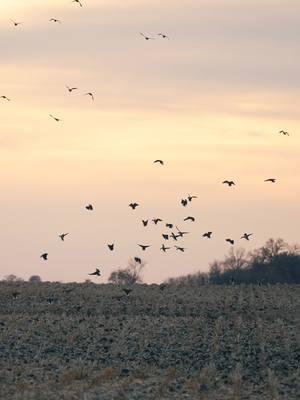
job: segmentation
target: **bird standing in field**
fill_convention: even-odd
[[[128,296],[132,291],[132,289],[128,288],[124,288],[122,289],[124,293]]]
[[[276,182],[276,179],[274,178],[269,178],[265,180],[265,182],[269,182],[274,183]]]
[[[44,253],[39,257],[42,258],[45,260],[48,260],[48,253]]]
[[[107,245],[110,251],[113,251],[114,249],[114,244],[109,244]]]
[[[77,87],[70,87],[66,85],[67,90],[71,93],[75,90],[79,90],[78,89]]]
[[[12,100],[7,97],[8,96],[3,95],[1,96],[0,97],[1,98],[7,101],[11,101]]]
[[[89,274],[89,275],[94,276],[101,276],[101,273],[99,268],[96,268],[95,272]]]
[[[156,160],[152,163],[159,163],[160,165],[164,165],[164,161],[159,159]]]
[[[250,236],[251,236],[254,234],[252,233],[249,234],[245,233],[244,234],[241,238],[241,239],[245,239],[245,240],[249,241]]]
[[[205,233],[201,236],[203,237],[207,237],[205,238],[211,239],[212,233],[211,231]]]
[[[65,238],[69,233],[62,233],[64,234],[60,234],[59,237],[63,242]]]
[[[136,203],[130,203],[129,206],[130,208],[131,206],[132,210],[135,210],[137,206],[138,208],[139,204],[135,202]]]
[[[230,180],[232,181],[226,180],[221,183],[226,184],[230,187],[234,185],[235,185],[234,181]]]
[[[286,136],[289,136],[289,133],[287,131],[281,130],[280,129],[279,133]]]
[[[145,250],[151,246],[149,245],[144,245],[138,244],[139,247],[141,247],[142,251],[147,251]]]
[[[85,208],[90,211],[93,211],[93,205],[92,204],[88,204]]]
[[[57,122],[63,121],[57,117],[56,117],[51,114],[48,115]]]
[[[93,93],[89,92],[87,93],[85,93],[84,96],[90,96],[90,97],[94,102],[94,97]]]
[[[144,37],[145,39],[145,40],[149,41],[150,40],[155,40],[155,38],[150,37],[145,35],[145,34],[140,32],[140,35]]]

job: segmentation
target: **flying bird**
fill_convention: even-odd
[[[195,222],[195,218],[191,216],[189,216],[185,218],[184,221],[188,221]]]
[[[143,226],[146,227],[147,226],[149,221],[147,220],[142,220]]]
[[[144,34],[140,32],[140,35],[144,37],[146,41],[147,39],[147,41],[150,40],[154,40],[156,39],[148,36],[147,36]]]
[[[16,27],[24,22],[17,22],[13,20],[10,21],[14,24],[15,28]]]
[[[78,89],[77,87],[70,87],[66,85],[67,90],[71,93],[75,90],[79,90]]]
[[[80,7],[84,7],[83,6],[80,0],[72,0],[72,2],[77,3],[78,3]]]
[[[156,226],[159,222],[162,222],[162,219],[158,218],[156,218],[152,219],[152,220]]]
[[[178,232],[179,237],[183,237],[185,234],[189,234],[189,232],[185,232],[180,230],[179,229],[176,225],[176,228]]]
[[[210,231],[205,233],[201,236],[204,237],[208,237],[206,238],[211,239],[212,231],[211,233]]]
[[[44,253],[39,257],[42,258],[45,260],[48,260],[48,253]]]
[[[101,276],[101,273],[99,268],[96,268],[95,272],[89,274],[89,275],[94,276]]]
[[[185,248],[177,246],[173,246],[177,249],[176,250],[183,252],[185,251]]]
[[[10,101],[12,100],[7,97],[8,96],[3,95],[1,96],[0,97],[1,98],[5,100]]]
[[[188,203],[187,199],[183,199],[182,198],[181,203],[184,207],[186,207]]]
[[[241,238],[241,239],[245,239],[245,240],[249,241],[250,236],[251,236],[254,234],[252,233],[249,234],[245,233],[244,234]]]
[[[167,247],[163,244],[161,248],[159,249],[162,250],[164,252],[165,252],[171,248],[169,247]]]
[[[110,251],[113,251],[114,249],[114,244],[109,244],[107,245]]]
[[[152,163],[159,163],[160,165],[164,165],[164,161],[159,159],[156,160]]]
[[[166,223],[166,227],[172,229],[173,228],[173,224],[169,223]]]
[[[235,185],[234,181],[232,181],[226,180],[221,183],[226,184],[230,187],[234,185]]]
[[[289,136],[289,133],[287,131],[281,130],[280,129],[279,133],[285,135]]]
[[[144,245],[138,244],[139,248],[140,246],[143,252],[144,251],[151,246],[149,245]]]
[[[49,20],[50,22],[61,23],[61,21],[57,19],[53,18],[52,18]]]
[[[94,101],[94,98],[93,93],[89,92],[84,94],[86,96],[90,96],[93,101]]]
[[[171,236],[173,240],[177,241],[177,238],[181,237],[179,236],[181,235],[175,235],[173,231],[170,236],[170,238]]]
[[[169,37],[165,34],[161,33],[158,33],[157,35],[162,37],[164,39],[168,39],[169,41]]]
[[[93,207],[92,204],[88,204],[85,208],[90,211],[93,211]]]
[[[129,206],[130,208],[131,206],[132,210],[135,210],[137,206],[138,208],[139,204],[137,203],[130,203]]]
[[[169,235],[167,234],[162,234],[162,236],[165,240],[169,240]]]
[[[57,122],[63,121],[62,120],[56,117],[51,114],[48,115]]]
[[[142,262],[141,258],[137,257],[134,257],[134,261],[139,264],[143,263]]]
[[[194,196],[189,195],[188,197],[188,201],[190,202],[194,199],[197,199],[199,197],[192,195]]]
[[[63,242],[65,238],[69,233],[62,233],[64,234],[60,234],[59,237]]]
[[[231,244],[231,245],[235,245],[233,244],[235,243],[233,239],[228,238],[224,240],[227,240],[225,241]]]
[[[275,183],[276,181],[276,179],[274,178],[269,178],[264,181],[266,182],[270,182]]]

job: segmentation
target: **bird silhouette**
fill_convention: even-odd
[[[1,96],[0,97],[1,98],[7,101],[11,101],[12,100],[7,97],[8,96],[3,95]]]
[[[241,238],[241,239],[245,239],[245,240],[249,241],[250,236],[251,236],[254,234],[252,233],[249,234],[245,233],[244,234]]]
[[[189,216],[185,218],[184,221],[188,221],[195,222],[195,218],[191,216]]]
[[[83,6],[80,0],[72,0],[72,2],[77,3],[80,7],[84,7]]]
[[[90,96],[93,101],[94,101],[94,97],[93,93],[89,92],[84,94],[86,96]]]
[[[157,160],[155,160],[154,163],[158,163],[162,165],[164,165],[164,161],[159,159]]]
[[[164,252],[165,252],[171,248],[169,247],[167,247],[163,244],[161,248],[159,249],[162,250]]]
[[[177,246],[173,246],[177,249],[176,250],[183,252],[186,250],[185,248]]]
[[[79,90],[78,89],[77,87],[70,87],[66,85],[67,90],[71,93],[75,90]]]
[[[280,130],[279,133],[286,136],[290,136],[289,133],[289,132],[282,130]]]
[[[179,235],[175,235],[175,234],[173,231],[170,236],[170,238],[171,236],[173,240],[177,241],[177,237],[178,238],[182,235],[177,234]]]
[[[162,234],[162,236],[165,240],[169,240],[169,235],[167,234]]]
[[[139,204],[137,203],[130,203],[129,206],[130,207],[134,210],[136,209],[137,206],[138,208]]]
[[[178,232],[179,237],[183,237],[185,235],[190,233],[188,232],[181,231],[176,225],[176,228]]]
[[[169,223],[166,223],[166,227],[172,229],[173,228],[173,224]]]
[[[212,231],[211,233],[210,231],[205,233],[201,236],[204,237],[208,237],[206,238],[211,239]]]
[[[124,288],[122,289],[124,293],[128,296],[132,291],[132,289],[128,288]]]
[[[230,180],[232,181],[226,180],[221,183],[226,184],[230,187],[234,185],[235,185],[234,181]]]
[[[224,240],[227,240],[225,241],[231,244],[231,245],[235,245],[233,244],[235,243],[233,239],[228,238]]]
[[[151,246],[149,245],[144,245],[138,244],[139,247],[141,247],[142,251],[147,251],[145,250]]]
[[[61,23],[61,21],[57,19],[53,18],[52,18],[49,20],[50,22]]]
[[[190,203],[193,199],[197,199],[199,197],[192,195],[188,195],[188,200]]]
[[[183,199],[182,198],[181,203],[185,208],[187,206],[188,202],[188,200],[187,199]]]
[[[275,183],[276,181],[276,179],[274,178],[269,178],[264,181],[266,182],[270,182]]]
[[[92,204],[88,204],[85,208],[90,211],[93,211],[93,205]]]
[[[16,27],[24,22],[17,22],[11,19],[11,21],[14,25]]]
[[[140,35],[144,37],[146,41],[147,39],[147,41],[150,40],[155,40],[155,38],[150,37],[145,35],[145,34],[140,32]]]
[[[48,253],[44,253],[39,257],[42,258],[45,260],[48,260]]]
[[[143,263],[142,262],[141,258],[137,257],[134,257],[134,261],[139,264]]]
[[[165,34],[161,33],[158,33],[157,35],[162,37],[164,39],[168,39],[169,41],[169,37]]]
[[[110,251],[113,251],[114,249],[114,244],[109,244],[107,245]]]
[[[89,275],[94,276],[101,276],[101,273],[99,268],[96,268],[95,272],[89,274]]]
[[[62,233],[64,234],[60,234],[59,237],[63,242],[65,238],[69,233]]]
[[[153,218],[152,220],[156,226],[159,222],[162,222],[162,219],[158,218]]]
[[[147,220],[142,220],[143,226],[146,227],[147,226],[149,221]]]
[[[56,117],[51,114],[48,115],[57,122],[63,121],[62,120]]]

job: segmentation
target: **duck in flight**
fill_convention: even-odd
[[[210,231],[205,233],[201,236],[203,237],[207,237],[205,238],[211,239],[212,233],[214,233]]]
[[[178,237],[182,237],[187,234],[189,234],[189,232],[187,232],[181,231],[176,225],[176,228],[178,232]]]
[[[159,222],[162,222],[162,219],[158,218],[153,218],[152,220],[156,226]]]
[[[142,262],[141,258],[137,257],[134,257],[134,261],[139,264],[143,263]]]
[[[176,250],[183,252],[186,250],[185,248],[177,246],[173,246],[177,249]]]
[[[51,114],[48,115],[57,122],[63,121],[62,120],[56,117]]]
[[[13,20],[11,20],[11,21],[15,27],[16,27],[24,22],[17,22]]]
[[[56,23],[61,23],[61,21],[55,18],[52,18],[48,21]]]
[[[231,244],[231,245],[235,245],[233,244],[235,243],[233,239],[228,238],[224,240],[227,240],[225,241]]]
[[[274,178],[269,178],[264,181],[266,182],[270,182],[275,183],[276,181],[276,179]]]
[[[79,90],[78,89],[77,87],[70,87],[66,85],[67,90],[71,93],[75,90]]]
[[[279,133],[286,136],[289,136],[289,133],[287,131],[281,130],[280,129]]]
[[[245,240],[249,241],[250,236],[251,236],[254,234],[252,233],[249,234],[245,233],[244,234],[241,238],[241,239],[245,239]]]
[[[226,184],[230,187],[234,185],[235,185],[234,181],[230,180],[232,181],[226,180],[221,183]]]
[[[85,208],[90,211],[93,211],[93,205],[92,204],[88,204]]]
[[[169,240],[169,235],[167,234],[162,234],[163,239],[168,240]]]
[[[160,33],[156,34],[164,39],[168,39],[169,40],[170,39],[167,35],[162,33]]]
[[[129,206],[130,208],[131,206],[132,210],[135,210],[137,206],[138,208],[139,204],[135,202],[136,203],[130,203]]]
[[[90,97],[94,102],[94,97],[93,93],[89,92],[84,94],[86,96],[90,96]]]
[[[99,268],[96,268],[95,272],[88,274],[91,276],[101,276],[101,273]]]
[[[155,163],[159,163],[160,165],[164,165],[164,161],[159,159],[158,159],[153,162]]]
[[[195,218],[191,216],[189,216],[185,218],[184,221],[188,221],[195,222]]]
[[[145,35],[145,34],[140,32],[140,35],[144,37],[146,41],[147,39],[147,41],[150,40],[155,40],[155,38],[150,37]]]
[[[84,7],[83,6],[80,0],[74,0],[71,2],[77,3],[80,7]]]
[[[181,202],[182,206],[186,207],[188,203],[188,200],[186,199],[182,199]]]
[[[170,229],[174,228],[173,227],[173,224],[169,223],[166,223],[166,227]]]
[[[69,233],[62,233],[64,234],[60,234],[59,237],[63,242],[65,238]]]
[[[138,244],[139,247],[141,247],[142,251],[147,251],[145,250],[151,246],[149,245],[144,245]]]
[[[114,249],[114,244],[109,244],[107,245],[110,251],[113,251]]]
[[[199,197],[195,196],[188,195],[188,200],[190,203],[193,199],[197,199]]]
[[[1,96],[0,97],[1,98],[7,101],[11,101],[12,100],[7,97],[8,96],[3,95]]]
[[[164,252],[165,252],[171,248],[169,247],[167,247],[163,244],[161,248],[159,249],[162,250]]]
[[[147,220],[142,220],[142,223],[145,228],[147,226],[149,221]]]
[[[182,237],[178,234],[179,235],[175,235],[175,234],[173,231],[170,236],[170,238],[171,236],[173,240],[176,241],[177,241],[177,238]]]
[[[42,258],[45,260],[48,260],[48,253],[44,253],[39,257]]]

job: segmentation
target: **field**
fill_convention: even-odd
[[[38,284],[0,282],[0,399],[68,400],[177,399],[217,400],[262,399],[282,399],[291,400],[300,398],[299,375],[300,354],[299,333],[300,288],[296,286],[222,286],[184,287],[149,285],[136,285],[128,295],[120,287],[111,285],[46,283]]]

